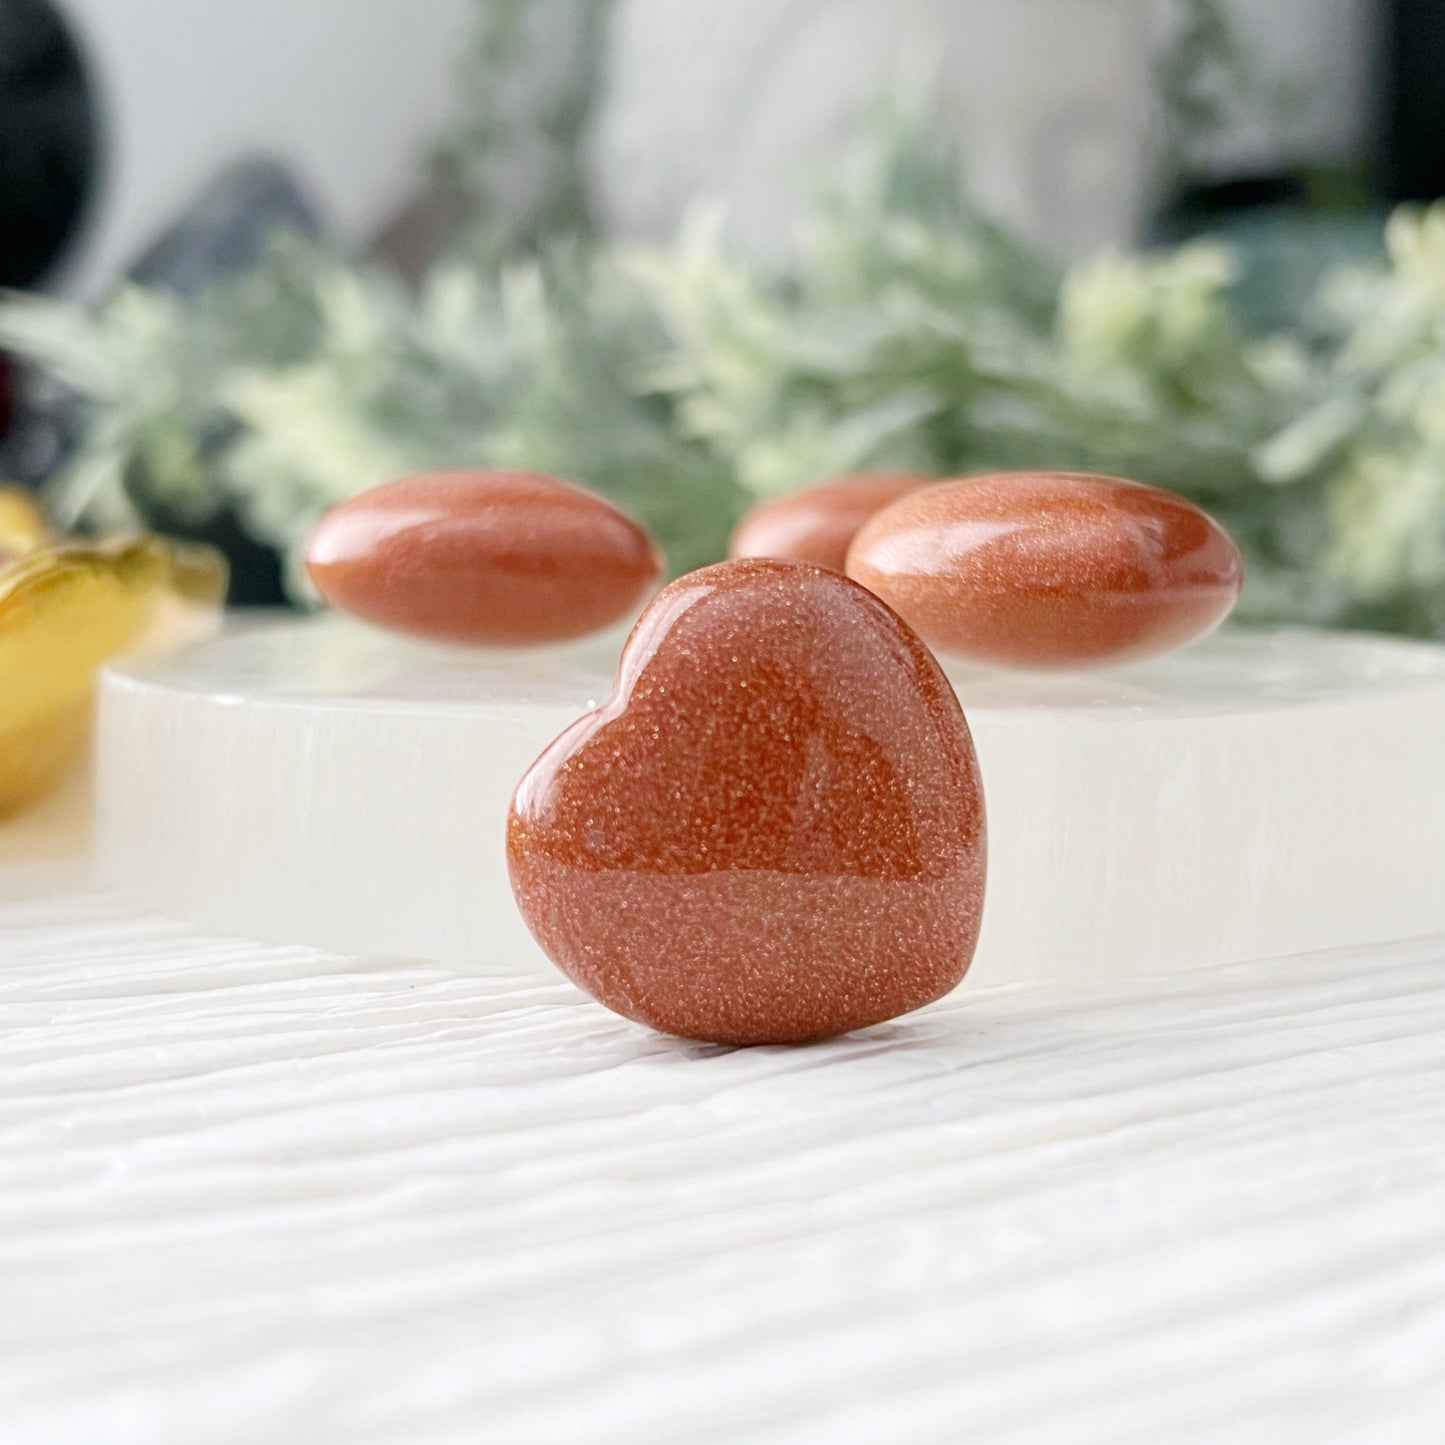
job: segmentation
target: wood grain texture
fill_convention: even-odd
[[[810,1050],[730,1050],[663,1040],[614,1018],[560,982],[450,977],[432,968],[205,938],[136,910],[53,869],[0,870],[0,1435],[8,1444],[205,1445],[352,1442],[959,1442],[1438,1441],[1445,1405],[1445,940],[1094,988],[965,991],[913,1018]]]

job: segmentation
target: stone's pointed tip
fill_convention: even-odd
[[[986,826],[974,747],[957,700],[927,648],[887,607],[841,574],[806,563],[747,558],[703,568],[663,590],[644,614],[624,651],[617,696],[551,746],[519,786],[508,820],[508,861],[517,905],[543,948],[573,981],[618,1013],[671,1034],[728,1044],[806,1042],[886,1021],[944,995],[960,981],[976,947],[984,890]]]
[[[987,664],[1015,667],[1072,668],[1117,664],[1166,653],[1214,630],[1232,610],[1242,585],[1239,551],[1224,529],[1203,510],[1174,493],[1117,478],[1082,473],[1014,472],[958,479],[903,497],[860,527],[847,558],[848,574],[889,603],[940,651]]]
[[[663,574],[663,557],[651,535],[608,500],[577,485],[541,473],[473,470],[420,474],[383,484],[341,503],[322,518],[307,545],[306,564],[313,582],[329,605],[375,625],[440,641],[501,646],[554,643],[600,630],[638,608]]]

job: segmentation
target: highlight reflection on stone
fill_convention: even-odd
[[[936,479],[910,473],[870,473],[840,479],[765,501],[747,512],[734,531],[729,546],[730,557],[772,557],[802,560],[844,571],[849,546],[861,526],[881,509]]]
[[[662,574],[662,556],[644,529],[604,498],[582,487],[542,474],[506,471],[456,471],[415,475],[372,488],[333,508],[318,524],[307,549],[307,569],[321,594],[332,606],[375,625],[442,641],[506,646],[553,642],[584,635],[626,616],[641,603]]]
[[[889,603],[936,649],[980,661],[1018,667],[1075,667],[1124,662],[1163,653],[1210,632],[1229,614],[1243,581],[1239,552],[1225,531],[1201,509],[1173,493],[1116,478],[1074,473],[1020,472],[959,479],[908,496],[874,516],[860,531],[849,553],[847,573]]]
[[[566,730],[531,768],[517,789],[508,820],[508,858],[515,898],[539,943],[572,980],[614,1011],[667,1033],[731,1044],[810,1041],[883,1021],[939,998],[961,981],[977,942],[985,875],[985,810],[973,745],[958,701],[930,652],[884,604],[838,573],[802,563],[755,559],[718,564],[681,578],[655,597],[626,644],[613,699]]]

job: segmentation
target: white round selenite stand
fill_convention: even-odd
[[[952,670],[977,741],[989,807],[990,874],[983,932],[971,982],[1121,977],[1445,932],[1445,649],[1359,635],[1225,631],[1185,653],[1119,673],[1049,677]],[[505,808],[518,777],[559,730],[608,695],[621,635],[525,654],[421,646],[336,619],[242,624],[167,659],[117,665],[104,676],[98,748],[98,850],[109,879],[157,908],[210,930],[352,953],[428,958],[470,973],[546,965],[512,904],[502,850]]]

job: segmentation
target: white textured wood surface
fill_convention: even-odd
[[[0,868],[0,1439],[8,1445],[284,1445],[288,1442],[889,1442],[1432,1442],[1445,1436],[1445,939],[1103,988],[967,991],[909,1020],[813,1050],[732,1052],[666,1042],[611,1017],[560,983],[450,977],[434,969],[205,938],[132,908],[54,864]]]

